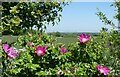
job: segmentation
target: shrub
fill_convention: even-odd
[[[57,39],[53,39],[52,36],[48,36],[47,34],[37,34],[39,33],[34,34],[28,33],[27,35],[21,36],[19,37],[17,42],[14,44],[20,46],[24,49],[18,51],[17,54],[19,55],[14,59],[10,59],[2,57],[2,61],[5,62],[7,67],[3,74],[5,76],[7,75],[20,77],[23,76],[27,76],[25,77],[31,76],[50,75],[58,75],[56,74],[63,75],[76,75],[93,76],[112,75],[119,75],[120,57],[119,58],[120,52],[119,54],[120,50],[119,44],[120,46],[119,37],[120,39],[119,33],[114,30],[112,30],[109,32],[108,33],[106,29],[102,29],[100,32],[99,36],[96,38],[92,37],[94,36],[89,36],[84,34],[80,35],[78,42],[73,43],[69,44],[67,48],[64,47],[64,44],[55,43],[57,44],[52,43]],[[1,47],[2,55],[5,56],[5,52]],[[4,67],[4,63],[3,64],[2,62],[3,67]],[[11,67],[8,66],[9,64]],[[7,60],[9,61],[7,62],[6,62]]]

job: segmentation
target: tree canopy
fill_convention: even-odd
[[[63,7],[69,3],[61,2],[2,2],[2,8],[3,6],[2,15],[2,25],[4,30],[3,32],[9,33],[13,33],[17,34],[21,33],[22,30],[23,32],[29,29],[30,30],[36,29],[42,31],[40,32],[44,32],[47,27],[48,24],[52,24],[53,26],[59,22],[61,17],[60,11],[61,12],[63,11]]]

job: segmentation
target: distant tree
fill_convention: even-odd
[[[55,35],[57,37],[61,37],[62,36],[60,32],[56,32]]]

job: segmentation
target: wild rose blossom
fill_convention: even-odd
[[[38,56],[43,56],[44,55],[46,50],[48,46],[47,44],[45,47],[41,46],[39,46],[36,48],[36,52]]]
[[[107,75],[110,71],[110,69],[103,66],[97,65],[97,70],[102,74]]]
[[[12,46],[10,49],[8,44],[4,44],[3,47],[4,50],[8,56],[8,58],[11,58],[17,56],[17,54],[18,53],[14,52],[14,48]]]
[[[34,47],[34,44],[31,42],[26,43],[32,47]]]
[[[67,51],[68,50],[60,46],[60,49],[62,53],[66,53]]]
[[[88,36],[85,34],[81,34],[79,37],[80,42],[83,43],[87,43],[90,39],[91,38],[88,34]]]

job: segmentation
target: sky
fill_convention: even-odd
[[[56,31],[61,32],[98,32],[100,31],[102,27],[106,27],[106,28],[110,29],[112,28],[108,25],[104,25],[96,14],[97,12],[97,8],[99,8],[99,10],[106,14],[106,15],[111,21],[112,19],[117,26],[117,21],[113,19],[113,17],[115,14],[115,7],[111,6],[109,6],[113,3],[111,2],[73,2],[63,8],[63,12],[61,13],[62,15],[61,21],[58,23],[59,24],[54,26],[48,25],[47,28],[46,32],[58,32]]]

